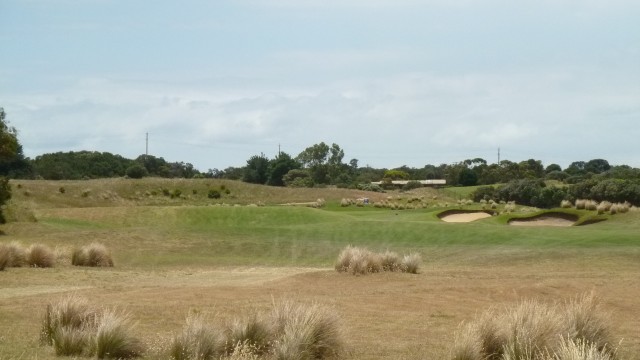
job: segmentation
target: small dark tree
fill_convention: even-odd
[[[269,162],[267,173],[268,173],[267,185],[276,186],[285,186],[283,178],[290,170],[298,169],[302,166],[297,161],[287,154],[282,151],[278,156]]]
[[[245,182],[259,184],[265,184],[268,179],[268,173],[269,161],[267,157],[263,154],[259,155],[254,155],[247,161],[247,165],[244,170],[243,181]]]
[[[135,164],[131,166],[126,170],[126,174],[129,178],[136,179],[140,179],[148,175],[147,169],[143,166],[140,164]]]

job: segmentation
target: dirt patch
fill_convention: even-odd
[[[547,213],[544,214],[527,218],[518,218],[509,220],[508,224],[516,226],[545,226],[566,227],[574,225],[578,218],[577,216],[569,214],[563,213]]]
[[[440,213],[438,216],[442,221],[453,223],[461,223],[470,222],[490,217],[492,216],[492,213],[487,211],[474,211],[454,210],[451,210]]]

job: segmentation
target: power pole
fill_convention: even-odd
[[[148,156],[148,148],[149,138],[149,134],[147,131],[146,136],[146,144],[145,159],[145,161]]]
[[[498,149],[498,165],[500,165],[500,146]]]
[[[278,147],[278,157],[280,157],[281,153],[281,146],[279,142]]]

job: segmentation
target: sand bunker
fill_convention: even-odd
[[[569,214],[553,213],[538,216],[527,218],[513,219],[509,221],[509,225],[520,226],[547,226],[566,227],[574,225],[578,218]]]
[[[486,218],[493,216],[487,212],[479,211],[477,212],[450,212],[444,213],[439,216],[442,221],[453,223],[457,223],[470,222]]]

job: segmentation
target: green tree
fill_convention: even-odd
[[[314,183],[308,171],[303,169],[295,169],[290,171],[282,178],[287,187],[313,187]]]
[[[0,107],[0,163],[8,162],[15,158],[20,153],[20,146],[17,139],[17,132],[14,128],[9,126],[5,120],[6,116],[4,109]],[[2,176],[0,179],[0,223],[4,223],[5,219],[2,213],[2,207],[11,197],[11,190],[9,182],[6,177]]]
[[[343,174],[350,171],[349,165],[343,164],[342,161],[344,157],[344,151],[335,143],[329,146],[323,142],[311,146],[302,151],[296,158],[309,173],[315,184],[334,184],[344,179]]]
[[[267,185],[276,186],[286,186],[283,177],[291,170],[298,169],[302,166],[298,162],[289,155],[287,153],[281,152],[278,156],[270,161],[268,166],[267,175]]]
[[[244,170],[243,181],[245,182],[257,184],[265,184],[268,179],[268,175],[269,159],[263,154],[258,155],[254,155],[247,161],[247,165]]]

